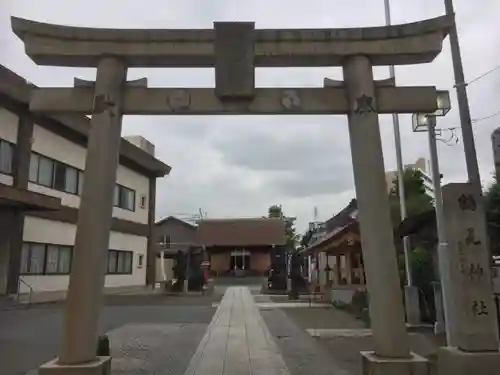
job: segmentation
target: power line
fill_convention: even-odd
[[[493,68],[481,74],[475,78],[471,80],[464,82],[455,84],[453,87],[455,88],[458,86],[469,86],[474,83],[479,81],[483,78],[498,70],[500,70],[500,65],[498,65]],[[500,110],[496,112],[487,116],[482,117],[474,119],[471,119],[471,123],[475,124],[475,123],[493,118],[499,115],[500,115]]]
[[[492,73],[500,69],[500,65],[498,65],[491,69],[471,80],[470,81],[458,83],[454,85],[454,88],[461,85],[468,86],[478,81]]]
[[[482,117],[474,119],[471,119],[471,123],[474,124],[475,124],[482,121],[488,120],[492,118],[494,118],[500,115],[500,110],[496,112],[487,116]],[[446,128],[446,130],[449,130],[456,129],[457,126],[453,127]]]
[[[471,121],[472,123],[476,123],[485,120],[490,119],[499,115],[500,115],[500,110],[492,114],[481,118],[473,119]]]
[[[483,73],[471,80],[458,83],[456,83],[452,88],[456,88],[460,86],[469,86],[474,83],[479,81],[483,78],[489,75],[498,70],[500,70],[500,65],[498,65]],[[474,124],[478,122],[490,119],[500,115],[500,110],[490,115],[475,119],[471,119],[471,123]]]

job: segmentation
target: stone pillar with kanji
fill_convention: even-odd
[[[442,190],[446,234],[449,242],[448,247],[450,252],[451,262],[452,293],[458,309],[456,313],[457,319],[457,347],[446,347],[440,349],[438,357],[439,375],[451,374],[456,375],[474,374],[489,375],[498,374],[500,370],[500,356],[496,307],[493,300],[493,292],[491,274],[491,262],[488,249],[489,244],[486,229],[486,218],[483,199],[474,189],[471,183],[453,183],[444,186]]]

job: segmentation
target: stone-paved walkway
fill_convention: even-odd
[[[262,319],[248,288],[244,287],[229,287],[226,292],[215,315],[191,361],[184,375],[289,375],[286,365],[271,335]]]

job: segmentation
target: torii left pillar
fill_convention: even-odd
[[[103,295],[103,289],[107,264],[106,260],[109,243],[114,193],[121,137],[122,117],[121,107],[122,93],[126,81],[127,67],[121,60],[111,57],[105,57],[98,63],[94,94],[94,113],[92,114],[85,168],[85,179],[80,205],[74,251],[74,260],[70,277],[66,308],[62,346],[58,358],[42,366],[39,370],[39,375],[59,373],[65,374],[105,375],[110,374],[111,357],[97,357],[98,324]]]

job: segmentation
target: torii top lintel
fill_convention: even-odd
[[[241,48],[233,44],[235,30],[240,35],[239,42],[245,44],[255,67],[290,67],[341,66],[345,58],[354,55],[364,55],[369,57],[373,65],[399,65],[431,62],[441,52],[443,40],[454,23],[454,15],[448,15],[413,23],[379,27],[332,29],[255,29],[252,22],[214,22],[214,29],[106,29],[63,26],[32,21],[15,17],[11,19],[13,32],[25,43],[26,52],[38,65],[48,65],[78,67],[96,67],[102,55],[113,55],[124,59],[130,67],[212,67],[216,65],[218,45],[224,44],[222,50],[227,49],[229,42],[236,49]],[[233,38],[227,38],[228,29],[232,30]]]

